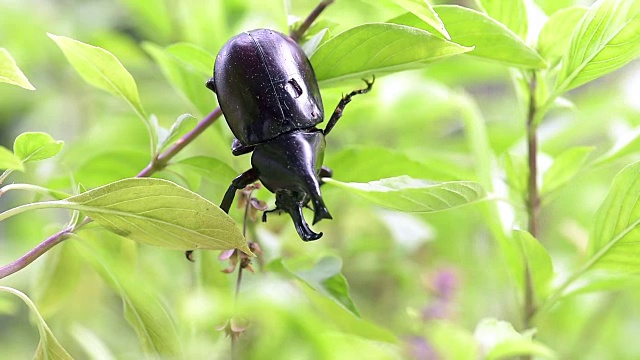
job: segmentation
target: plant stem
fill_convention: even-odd
[[[222,114],[219,106],[201,120],[195,128],[181,138],[171,147],[152,160],[136,177],[149,177],[154,173],[164,168],[169,161],[185,147],[198,137],[205,129],[219,118]],[[85,217],[81,224],[75,227],[67,227],[54,234],[41,243],[24,255],[15,261],[4,266],[0,267],[0,279],[8,276],[24,268],[32,262],[58,244],[65,240],[76,231],[92,221],[89,217]],[[48,202],[47,206],[42,205],[45,203],[29,204],[5,211],[0,216],[8,217],[29,210],[39,208],[52,207],[51,204],[57,202]]]
[[[136,175],[136,177],[148,177],[156,172],[165,168],[169,161],[185,147],[198,137],[202,133],[222,115],[220,107],[217,107],[202,120],[198,123],[196,127],[177,141],[168,149],[154,158],[141,172]]]
[[[177,141],[168,149],[154,158],[136,177],[148,177],[164,168],[171,159],[194,140],[223,114],[219,106],[201,120],[195,128]],[[24,255],[15,261],[0,268],[0,279],[10,275],[22,269],[55,246],[66,239],[78,229],[91,222],[90,217],[85,217],[81,224],[75,227],[67,227],[54,234]],[[299,28],[291,32],[291,37],[297,42],[317,18],[334,0],[323,0],[314,9]],[[9,175],[10,171],[6,170],[0,177],[0,183]],[[137,115],[142,115],[134,108]]]
[[[330,5],[335,1],[333,0],[323,0],[316,6],[300,26],[296,29],[291,31],[290,36],[294,41],[299,42],[304,34],[323,11]]]
[[[537,84],[536,72],[533,71],[529,85],[529,102],[527,118],[527,131],[528,165],[529,169],[528,180],[527,208],[528,220],[528,230],[534,238],[538,239],[539,229],[540,201],[537,180],[537,158],[538,146],[537,141],[536,104],[536,100],[535,96]],[[525,287],[523,317],[523,326],[526,330],[531,324],[531,318],[535,312],[534,294],[533,283],[529,265],[525,263]]]
[[[0,267],[0,279],[4,278],[24,268],[55,246],[68,238],[75,229],[72,227],[67,227],[54,234],[18,259],[4,266]]]

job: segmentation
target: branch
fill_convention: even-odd
[[[148,177],[164,168],[171,159],[185,147],[196,139],[207,127],[213,123],[220,117],[222,113],[219,107],[218,107],[201,120],[195,128],[181,138],[171,147],[153,159],[136,177]],[[54,234],[41,243],[24,255],[15,261],[4,266],[0,267],[0,279],[4,278],[16,272],[21,270],[55,246],[68,238],[74,233],[85,225],[92,221],[89,217],[85,217],[84,221],[76,226],[70,226]]]
[[[165,168],[170,160],[194,140],[202,133],[222,115],[222,110],[218,107],[201,120],[195,128],[177,141],[168,149],[154,158],[145,168],[136,175],[136,177],[148,177]],[[22,269],[55,246],[65,240],[72,234],[79,229],[92,221],[88,216],[81,223],[74,227],[70,226],[54,234],[17,260],[7,265],[0,267],[0,279],[8,276]],[[333,0],[322,0],[297,29],[291,32],[291,37],[294,41],[298,42],[313,23],[324,10],[335,1]]]
[[[323,0],[316,6],[301,25],[297,29],[290,31],[290,36],[294,41],[299,42],[304,34],[323,11],[330,5],[335,1],[333,0]]]

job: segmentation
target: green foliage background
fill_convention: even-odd
[[[335,1],[311,28],[312,41],[322,42],[346,31],[363,30],[372,43],[358,48],[339,66],[333,66],[337,49],[319,47],[312,58],[320,79],[326,114],[331,112],[342,94],[362,85],[359,77],[378,74],[372,93],[356,97],[328,139],[325,164],[334,169],[334,179],[322,191],[334,218],[313,227],[325,234],[319,242],[300,242],[288,216],[269,216],[269,223],[249,226],[248,240],[260,242],[264,254],[253,260],[254,273],[245,271],[238,299],[234,299],[236,276],[222,272],[229,264],[214,251],[197,251],[195,264],[185,260],[181,251],[138,244],[93,224],[48,252],[27,268],[0,281],[3,286],[21,290],[31,298],[47,326],[19,298],[0,291],[0,359],[64,358],[64,350],[78,359],[230,358],[230,340],[220,328],[242,332],[236,343],[241,358],[264,359],[420,358],[469,359],[531,354],[543,358],[578,359],[634,359],[640,357],[640,344],[634,339],[640,319],[637,244],[637,164],[628,166],[638,159],[640,68],[636,61],[612,73],[637,55],[640,1],[629,1],[630,10],[601,23],[622,24],[624,36],[614,37],[609,29],[582,28],[586,38],[569,44],[570,35],[587,9],[571,5],[613,7],[625,1],[515,1],[510,9],[490,0],[457,3],[487,13],[504,24],[444,1],[416,8],[421,1]],[[13,173],[3,184],[36,184],[50,191],[8,191],[0,197],[0,212],[34,201],[57,199],[137,175],[149,162],[154,120],[166,131],[181,117],[181,135],[216,107],[215,96],[204,87],[216,54],[225,41],[241,31],[262,27],[287,31],[288,16],[304,18],[317,3],[310,1],[262,1],[69,0],[65,1],[3,1],[0,5],[0,47],[6,49],[36,89],[34,93],[0,82],[0,145],[10,150],[21,132],[50,133],[49,150],[65,142],[60,155],[37,162],[16,161],[25,171]],[[218,204],[232,177],[249,167],[249,156],[233,157],[230,151],[231,133],[221,118],[157,174]],[[129,104],[104,85],[84,81],[56,45],[61,39],[63,35],[110,51],[134,78],[139,98]],[[0,221],[0,266],[13,261],[68,224],[72,212],[58,208],[25,214]],[[535,93],[545,118],[538,118],[541,207],[538,240],[526,231],[526,123],[532,70],[539,76]],[[390,187],[416,183],[398,176],[441,182],[450,197],[441,203],[421,199],[421,209],[410,208],[412,199],[437,193],[420,182],[417,192],[403,187],[399,197],[354,184],[391,178]],[[374,58],[384,38],[401,41],[389,54],[403,61],[397,68],[368,68],[357,60]],[[523,311],[525,266],[531,270],[537,314],[525,327]],[[456,199],[451,181],[468,181],[473,192]],[[621,40],[604,50],[588,42],[595,37]],[[406,32],[405,26],[384,24],[361,29],[362,24],[384,22],[413,26],[431,32]],[[263,189],[252,194],[273,206],[273,196]],[[363,40],[354,35],[342,46],[355,49]],[[233,208],[230,215],[241,225],[243,210]],[[536,47],[536,33],[551,15]],[[438,29],[434,9],[447,30]],[[427,207],[450,210],[425,213]],[[393,211],[374,205],[390,203]]]

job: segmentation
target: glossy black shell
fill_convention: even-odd
[[[293,130],[311,128],[323,121],[324,114],[321,96],[315,75],[310,63],[300,46],[284,34],[272,30],[258,29],[237,35],[226,43],[217,56],[214,67],[213,87],[226,120],[235,137],[245,146],[261,143]]]

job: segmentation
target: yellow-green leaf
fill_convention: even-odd
[[[406,176],[399,176],[366,183],[341,182],[334,179],[323,179],[326,183],[337,186],[362,197],[380,206],[396,210],[408,212],[432,212],[445,210],[486,199],[486,193],[478,183],[467,181],[456,181],[440,183],[434,183],[426,180],[416,179]]]
[[[17,65],[15,61],[8,51],[4,48],[0,48],[0,82],[10,83],[8,84],[16,85],[28,90],[35,90],[35,88],[29,81]]]
[[[34,303],[23,293],[15,289],[3,286],[0,286],[0,291],[8,292],[18,297],[23,300],[33,313],[37,324],[40,336],[40,340],[38,346],[34,355],[34,359],[41,360],[74,360],[60,344],[38,311]]]
[[[133,108],[137,115],[143,119],[147,124],[148,121],[141,103],[135,81],[131,75],[113,54],[104,49],[81,42],[67,37],[47,34],[58,46],[75,69],[82,77],[85,81],[94,86],[122,98]]]

